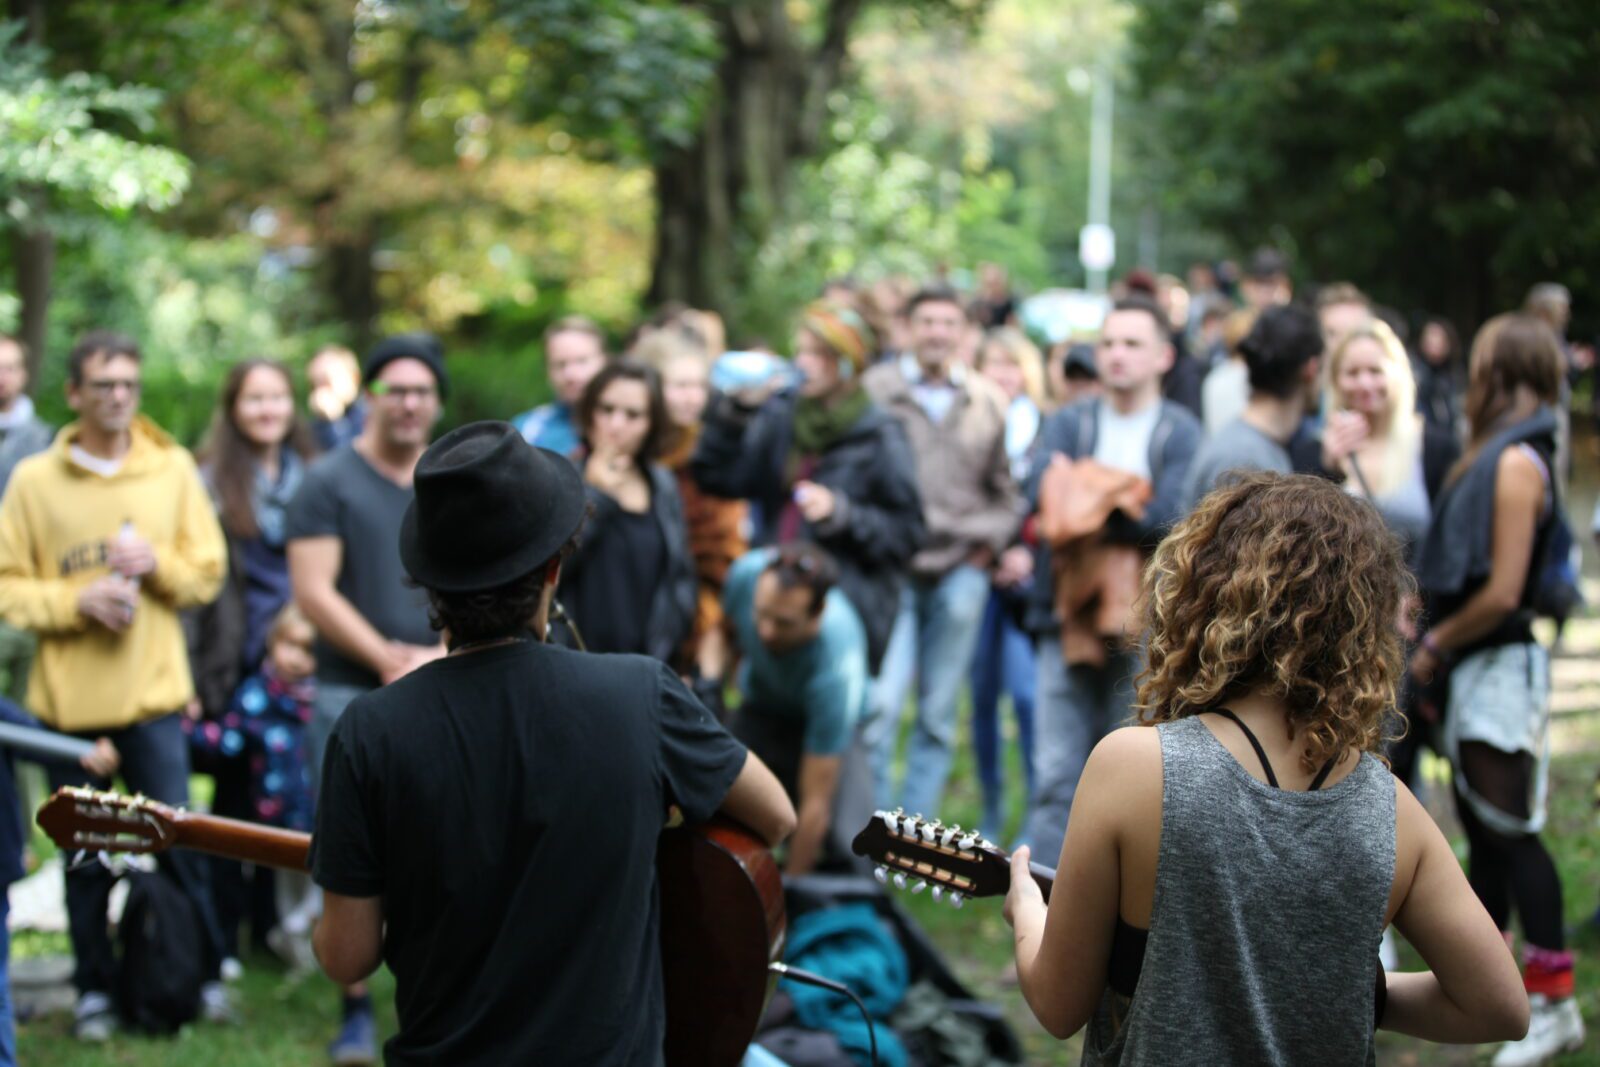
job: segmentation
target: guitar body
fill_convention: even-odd
[[[781,959],[787,929],[781,877],[771,853],[758,838],[731,820],[716,819],[708,823],[667,830],[659,837],[657,860],[661,918],[660,938],[666,1006],[665,1061],[668,1067],[738,1067],[778,980],[767,965]],[[67,787],[59,790],[38,812],[37,822],[60,848],[147,853],[178,847],[256,863],[304,871],[311,835],[174,809],[145,799]]]
[[[781,958],[787,930],[781,879],[773,856],[760,841],[733,823],[721,821],[663,832],[659,841],[657,859],[661,907],[661,944],[667,1023],[664,1060],[669,1067],[737,1067],[745,1054],[778,979],[767,967]]]

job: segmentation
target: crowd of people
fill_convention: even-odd
[[[1364,685],[1398,692],[1369,732],[1334,723],[1302,777],[1338,796],[1381,793],[1373,763],[1342,761],[1340,744],[1383,750],[1401,783],[1412,779],[1424,744],[1451,761],[1473,890],[1510,945],[1516,915],[1532,1023],[1494,1059],[1502,1067],[1536,1063],[1583,1040],[1556,869],[1542,841],[1548,785],[1549,658],[1530,628],[1571,583],[1565,500],[1569,383],[1594,357],[1564,338],[1570,301],[1558,286],[1536,286],[1524,309],[1490,319],[1464,351],[1447,319],[1398,316],[1345,282],[1298,301],[1285,258],[1264,250],[1233,284],[1207,263],[1180,279],[1136,271],[1119,282],[1098,333],[1039,348],[1019,326],[1019,301],[991,264],[979,290],[838,282],[798,314],[790,360],[757,343],[733,351],[716,314],[663,308],[618,346],[590,319],[562,317],[541,338],[552,400],[506,419],[525,442],[569,459],[585,496],[581,528],[539,558],[559,558],[560,584],[547,619],[553,643],[655,659],[777,776],[798,817],[782,859],[787,874],[852,867],[848,841],[876,808],[937,815],[957,748],[965,690],[985,834],[1049,860],[1117,841],[1153,850],[1147,824],[1094,822],[1161,796],[1162,761],[1216,759],[1196,728],[1090,758],[1117,726],[1146,715],[1167,722],[1232,701],[1251,747],[1227,746],[1273,781],[1303,753],[1252,733],[1299,700],[1324,701],[1350,682],[1312,672],[1301,656],[1350,656],[1339,634],[1292,616],[1250,651],[1189,641],[1206,619],[1165,603],[1141,637],[1140,584],[1184,574],[1203,585],[1243,571],[1227,509],[1248,511],[1269,557],[1321,559],[1339,584],[1359,580],[1329,550],[1374,513],[1398,544],[1393,589],[1367,590],[1405,646],[1390,676],[1380,655]],[[430,334],[391,335],[364,356],[327,347],[307,364],[308,411],[288,365],[259,357],[229,370],[206,438],[192,455],[139,412],[141,356],[134,338],[92,331],[68,355],[67,399],[77,419],[57,434],[33,414],[20,342],[0,338],[0,647],[16,701],[45,726],[100,742],[81,767],[52,766],[51,786],[112,783],[177,806],[188,802],[191,769],[215,777],[215,812],[370,846],[343,813],[316,815],[320,796],[353,796],[352,741],[338,725],[352,703],[471,643],[471,598],[441,606],[453,564],[403,558],[416,529],[417,471],[450,394],[444,347]],[[194,904],[207,945],[206,1017],[227,1022],[242,933],[305,968],[321,896],[307,879],[174,851],[166,859]],[[103,1042],[116,1028],[105,868],[89,863],[66,872],[79,1038]],[[1395,817],[1375,800],[1345,824],[1363,857],[1379,842],[1417,871],[1438,832],[1413,800]],[[329,967],[344,984],[335,1063],[376,1062],[378,1038],[363,969]],[[1286,685],[1273,708],[1248,707],[1230,655],[1322,679]],[[1431,965],[1439,931],[1406,916],[1386,877],[1351,890],[1413,938]],[[1125,885],[1118,931],[1150,927],[1154,851]],[[1006,811],[1004,703],[1014,717],[1027,810]],[[1082,981],[1032,957],[1018,956],[1024,994]],[[1049,1029],[1072,1033],[1092,1015],[1099,989],[1076,1010],[1039,1009]],[[328,893],[361,897],[372,881],[326,859]],[[1390,996],[1413,1033],[1432,996],[1407,985]],[[533,501],[496,520],[532,528],[550,520]],[[1297,535],[1297,501],[1325,526],[1323,539]],[[1248,471],[1312,478],[1289,495]],[[1037,935],[1044,915],[1019,898],[1012,918]],[[461,513],[456,535],[472,539],[488,517]],[[1220,618],[1244,593],[1210,588]],[[1191,912],[1195,945],[1220,936]],[[1330,962],[1357,973],[1364,957],[1355,948]],[[1130,923],[1126,884],[1146,886]],[[1097,1018],[1094,1043],[1117,1041]]]

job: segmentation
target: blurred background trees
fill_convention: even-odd
[[[446,336],[461,381],[452,417],[501,413],[539,398],[538,332],[553,315],[582,310],[619,335],[650,305],[675,298],[723,312],[735,344],[758,336],[786,346],[793,312],[831,277],[967,280],[981,261],[1004,263],[1021,289],[1083,284],[1076,243],[1086,215],[1090,89],[1098,76],[1117,84],[1112,218],[1118,237],[1117,273],[1137,265],[1179,273],[1193,259],[1238,256],[1265,242],[1289,252],[1302,279],[1352,278],[1403,311],[1447,311],[1465,331],[1542,279],[1565,281],[1581,299],[1600,271],[1600,88],[1586,58],[1600,53],[1600,11],[1585,3],[1484,4],[1447,0],[119,0],[12,0],[0,47],[0,328],[25,332],[40,358],[35,388],[50,402],[71,337],[92,324],[126,329],[146,342],[155,414],[192,436],[205,413],[185,414],[230,360],[257,351],[296,360],[327,339],[362,346],[381,331],[424,326]]]

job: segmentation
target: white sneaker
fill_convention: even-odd
[[[291,974],[297,975],[308,974],[317,970],[318,966],[309,936],[296,934],[283,926],[274,926],[266,935],[267,946],[289,967]]]
[[[117,1019],[109,996],[100,992],[89,992],[80,996],[75,1006],[73,1036],[79,1041],[101,1043],[108,1041],[117,1027]]]
[[[205,1022],[224,1025],[234,1025],[240,1021],[229,992],[221,981],[209,981],[201,986],[201,1017]]]
[[[1561,1053],[1577,1051],[1582,1048],[1585,1038],[1585,1028],[1575,998],[1569,997],[1554,1001],[1541,994],[1532,994],[1530,998],[1531,1012],[1529,1030],[1522,1040],[1503,1044],[1492,1060],[1492,1067],[1538,1067]]]

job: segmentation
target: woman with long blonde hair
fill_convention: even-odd
[[[997,837],[1005,832],[1003,761],[1000,745],[999,701],[1002,694],[1009,695],[1017,725],[1025,781],[1030,794],[1033,786],[1033,720],[1036,667],[1032,637],[1019,625],[1032,576],[1001,568],[994,573],[971,669],[973,747],[983,799],[982,831]],[[1005,443],[1018,482],[1026,478],[1046,398],[1045,373],[1042,354],[1019,328],[1004,326],[989,331],[979,349],[977,369],[999,387],[1008,400]]]
[[[1048,907],[1029,872],[1027,847],[1015,852],[1005,914],[1013,928],[1020,986],[1033,1012],[1052,1034],[1064,1039],[1086,1025],[1085,1064],[1373,1064],[1377,1026],[1437,1041],[1476,1042],[1516,1037],[1526,1031],[1529,1009],[1514,962],[1430,815],[1376,757],[1403,663],[1395,622],[1408,586],[1397,541],[1372,509],[1319,477],[1254,474],[1206,496],[1160,545],[1143,580],[1149,663],[1139,683],[1140,726],[1114,731],[1096,746],[1082,775]],[[1379,933],[1392,921],[1432,970],[1384,975],[1378,968]]]
[[[1460,449],[1450,436],[1427,425],[1416,409],[1416,385],[1409,356],[1393,330],[1375,317],[1347,333],[1324,359],[1324,413],[1327,420],[1321,442],[1322,465],[1353,494],[1368,497],[1409,550],[1425,534],[1432,516],[1432,503]]]

